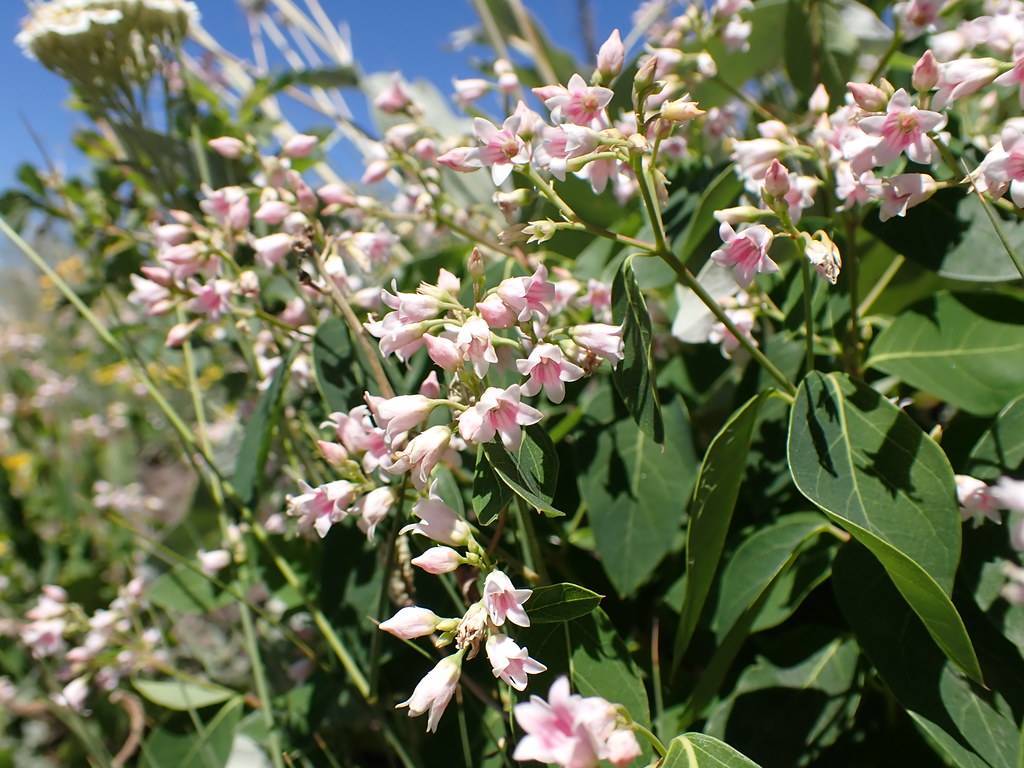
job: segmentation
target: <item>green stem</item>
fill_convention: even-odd
[[[668,252],[661,215],[660,208],[655,201],[649,186],[651,181],[649,173],[645,172],[642,155],[634,154],[631,159],[631,164],[633,168],[654,235],[656,249],[660,252]]]
[[[810,272],[810,266],[806,258],[801,257],[801,274],[803,286],[803,300],[805,332],[805,350],[806,374],[814,370],[814,331],[812,297],[813,284]]]
[[[636,722],[632,722],[630,726],[634,731],[644,737],[652,746],[661,758],[664,758],[667,753],[667,749],[658,737],[648,729]]]
[[[852,215],[845,215],[844,220],[846,235],[846,248],[845,261],[850,297],[850,332],[851,346],[850,351],[851,373],[855,376],[860,376],[861,354],[860,320],[859,315],[860,300],[858,292],[859,286],[859,254],[857,248],[856,237],[858,226]]]

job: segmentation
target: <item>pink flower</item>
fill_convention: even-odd
[[[319,139],[315,136],[304,134],[295,134],[288,139],[284,144],[282,148],[282,153],[286,156],[292,158],[300,158],[307,157],[319,143]]]
[[[413,438],[403,450],[396,454],[394,463],[387,467],[388,472],[396,475],[408,472],[412,473],[412,480],[415,487],[423,489],[429,482],[431,473],[448,448],[452,435],[451,431],[447,426],[439,425],[429,428]]]
[[[421,424],[439,404],[439,402],[418,394],[397,396],[389,398],[378,397],[366,393],[365,398],[376,423],[385,430],[386,438],[391,439]]]
[[[580,125],[588,125],[600,121],[603,111],[615,93],[607,88],[596,86],[589,86],[579,73],[572,75],[566,87],[556,87],[558,90],[537,93],[538,89],[533,90],[544,101],[545,105],[552,113],[552,118],[557,122],[564,120]]]
[[[458,416],[460,435],[468,442],[479,443],[492,441],[497,433],[507,451],[518,451],[522,441],[522,427],[538,423],[544,415],[538,410],[520,402],[521,392],[519,385],[514,384],[503,390],[493,386],[486,390],[475,405]]]
[[[433,633],[442,619],[428,609],[415,606],[401,608],[392,618],[379,624],[378,628],[400,639],[409,640],[427,636]]]
[[[737,232],[727,223],[723,222],[720,226],[719,233],[724,246],[712,252],[711,257],[719,265],[731,269],[738,284],[742,286],[748,285],[756,273],[770,273],[778,271],[778,267],[768,254],[773,238],[773,233],[764,225],[753,225]]]
[[[400,77],[394,76],[390,85],[375,98],[374,102],[374,106],[378,109],[388,114],[393,114],[401,112],[407,109],[411,105],[411,100],[404,86]]]
[[[437,157],[436,162],[456,172],[465,173],[476,171],[480,166],[476,161],[476,150],[468,147],[456,147],[448,151]]]
[[[485,321],[490,328],[507,328],[514,324],[516,316],[497,293],[491,293],[483,301],[476,303],[476,310]]]
[[[380,339],[379,346],[381,354],[385,356],[395,353],[400,359],[406,360],[422,347],[424,332],[427,326],[421,322],[402,322],[397,312],[390,312],[382,320],[365,322],[364,326],[371,335]]]
[[[385,518],[395,502],[395,492],[389,485],[377,488],[360,498],[355,507],[355,511],[359,518],[357,525],[367,534],[368,538],[372,539],[377,525]]]
[[[86,676],[81,676],[72,680],[58,693],[53,695],[53,700],[57,705],[68,708],[81,713],[85,713],[85,702],[89,692],[88,681]]]
[[[521,388],[522,393],[531,396],[535,395],[543,388],[548,398],[554,403],[562,403],[565,393],[565,383],[579,380],[584,374],[583,369],[576,365],[565,360],[561,347],[547,343],[543,343],[536,346],[531,352],[528,358],[517,360],[517,368],[522,375],[530,377],[528,382]]]
[[[193,280],[189,286],[195,297],[189,304],[189,309],[194,312],[206,315],[215,320],[222,316],[229,308],[228,300],[233,290],[233,285],[231,281],[216,278],[201,286]]]
[[[355,204],[356,200],[355,196],[344,185],[336,183],[332,183],[321,186],[317,191],[317,194],[323,203],[329,205],[334,205],[351,206]]]
[[[55,618],[33,621],[23,625],[19,632],[20,641],[30,650],[33,657],[39,659],[58,655],[64,651],[66,646],[63,636],[67,624],[63,618]]]
[[[416,687],[411,697],[397,707],[408,707],[410,717],[416,717],[429,711],[427,728],[427,732],[435,732],[439,721],[455,691],[461,673],[462,651],[443,659],[424,677]]]
[[[1018,87],[1018,96],[1020,105],[1024,108],[1024,44],[1018,44],[1014,49],[1013,55],[1014,59],[1013,67],[1008,71],[998,76],[994,82],[1001,86]]]
[[[532,596],[532,590],[526,589],[516,589],[506,574],[497,570],[492,572],[486,577],[483,593],[483,601],[492,622],[495,626],[503,626],[506,620],[520,627],[530,627],[530,619],[522,605]]]
[[[455,343],[463,359],[472,363],[477,376],[481,377],[485,376],[491,364],[495,364],[499,361],[491,339],[491,331],[486,321],[478,315],[472,315],[458,330]]]
[[[989,491],[990,490],[986,483],[973,477],[965,475],[956,475],[955,478],[958,501],[960,505],[962,518],[966,520],[971,519],[977,527],[984,517],[998,524],[1001,520],[998,502]]]
[[[467,106],[481,97],[491,88],[491,84],[488,80],[481,78],[470,78],[466,79],[453,79],[452,83],[455,91],[455,99],[463,106]]]
[[[940,65],[937,86],[938,90],[934,96],[932,104],[935,109],[941,109],[956,100],[974,93],[993,81],[999,72],[998,62],[993,59],[976,58],[963,58]]]
[[[738,173],[747,181],[761,181],[772,161],[780,157],[790,149],[789,145],[776,138],[760,138],[734,142],[731,157],[736,164]]]
[[[612,365],[616,365],[623,357],[622,327],[601,323],[587,323],[570,327],[569,332],[575,343],[588,352],[600,358],[608,360]]]
[[[466,561],[456,550],[445,546],[437,546],[429,549],[419,556],[411,560],[412,564],[433,575],[438,575],[455,571]]]
[[[354,498],[356,487],[348,481],[338,480],[313,488],[301,480],[299,484],[303,493],[288,498],[289,513],[299,517],[299,529],[314,529],[321,538],[325,537],[333,524],[344,518],[347,513],[345,509]]]
[[[200,202],[200,207],[203,212],[215,219],[219,224],[235,231],[245,230],[249,225],[250,220],[249,197],[241,187],[231,186],[216,190],[212,190],[207,187],[203,189],[205,199]]]
[[[447,338],[426,334],[422,337],[429,356],[433,362],[445,371],[453,371],[461,367],[463,360],[462,355],[455,342]]]
[[[1004,562],[1003,567],[1003,571],[1008,580],[999,593],[1009,602],[1015,605],[1024,605],[1024,568],[1013,564],[1009,562]]]
[[[258,221],[275,226],[279,225],[292,211],[291,205],[280,200],[267,200],[260,205],[253,217]]]
[[[173,307],[170,291],[166,287],[151,280],[132,274],[129,278],[133,289],[127,298],[129,302],[145,307],[148,315],[154,316],[166,313]]]
[[[625,49],[618,29],[614,29],[610,35],[601,46],[597,55],[597,70],[605,81],[615,77],[621,71],[624,61]]]
[[[227,567],[232,561],[231,553],[224,549],[210,550],[211,551],[200,549],[197,553],[197,558],[199,562],[201,571],[206,574],[212,576]]]
[[[732,358],[733,354],[741,345],[740,341],[722,322],[717,322],[709,330],[707,339],[709,343],[719,344],[722,356],[728,359]],[[731,309],[725,311],[729,318],[747,339],[757,346],[757,341],[751,336],[755,321],[754,313],[747,309]]]
[[[606,740],[606,751],[605,758],[614,765],[618,767],[628,766],[641,755],[642,751],[634,733],[631,729],[621,728],[613,731]]]
[[[509,278],[501,282],[497,288],[498,295],[508,308],[515,314],[520,322],[527,321],[532,313],[541,319],[546,319],[549,313],[550,305],[554,299],[554,285],[547,280],[548,274],[545,265],[540,265],[532,276]]]
[[[286,233],[276,233],[254,240],[253,245],[257,262],[266,268],[270,269],[279,264],[292,249],[293,241],[292,236]]]
[[[935,146],[927,133],[941,130],[946,124],[945,116],[937,112],[919,109],[911,104],[911,99],[905,90],[899,89],[891,97],[885,115],[863,117],[858,126],[867,134],[878,138],[873,151],[873,161],[876,166],[884,165],[894,160],[904,151],[913,162],[925,164],[931,163],[936,152]]]
[[[208,146],[221,156],[228,159],[236,159],[240,157],[245,147],[245,143],[237,138],[226,136],[222,136],[208,141]]]
[[[842,209],[847,209],[858,204],[864,204],[879,198],[881,194],[881,182],[871,170],[858,174],[854,173],[849,163],[843,162],[838,165],[835,172],[836,190],[836,197],[843,202]]]
[[[526,689],[528,682],[528,675],[542,673],[547,670],[546,666],[529,657],[528,649],[524,647],[519,647],[512,638],[502,634],[497,634],[489,636],[486,643],[486,654],[491,665],[494,677],[499,678],[517,690],[522,691]]]
[[[916,174],[912,173],[898,175],[882,181],[882,202],[878,217],[883,222],[895,216],[904,217],[907,210],[927,200],[935,191],[937,187],[932,177],[926,174]]]
[[[466,161],[475,164],[479,167],[490,167],[494,185],[501,185],[510,175],[515,165],[529,162],[529,148],[518,134],[520,118],[513,116],[506,119],[500,129],[485,119],[478,117],[474,119],[474,129],[480,145]]]
[[[557,679],[550,689],[547,701],[532,695],[529,702],[516,705],[514,711],[517,722],[526,734],[519,742],[513,756],[516,761],[533,761],[570,768],[595,768],[607,751],[606,742],[614,728],[614,710],[608,702],[596,697],[586,698],[571,694],[568,679],[564,676]]]
[[[401,533],[411,532],[423,535],[441,544],[452,546],[464,546],[471,537],[471,531],[468,524],[459,517],[436,493],[436,488],[432,487],[428,498],[419,500],[411,509],[421,522],[408,525],[402,529]]]
[[[989,490],[992,496],[1001,508],[1020,512],[1024,511],[1024,481],[1017,480],[1007,477],[1001,477],[997,483]]]

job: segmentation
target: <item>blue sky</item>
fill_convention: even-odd
[[[355,56],[364,71],[400,70],[405,74],[429,79],[449,94],[452,76],[475,76],[472,66],[473,51],[453,52],[447,45],[451,31],[473,25],[477,22],[470,0],[320,0],[331,19],[347,21],[351,29]],[[81,166],[69,139],[76,127],[85,125],[85,119],[65,106],[68,95],[63,82],[35,62],[25,59],[13,42],[22,13],[20,8],[3,13],[0,23],[0,102],[9,107],[0,125],[0,187],[12,183],[17,165],[26,161],[41,164],[40,155],[24,122],[31,125],[59,167],[72,170]],[[582,59],[583,45],[577,22],[577,0],[526,0],[526,4],[534,13],[553,40]],[[228,48],[244,55],[249,49],[245,21],[234,0],[198,0],[205,26]],[[637,0],[591,0],[598,44],[615,26],[627,33]],[[3,0],[16,8],[18,0]]]

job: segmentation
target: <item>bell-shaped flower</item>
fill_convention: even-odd
[[[506,620],[520,627],[530,627],[530,619],[523,606],[532,594],[532,590],[515,588],[508,576],[504,573],[496,570],[491,572],[486,578],[483,592],[483,601],[488,614],[493,624],[499,627],[504,625]]]
[[[521,388],[514,384],[503,390],[493,386],[486,390],[475,405],[461,413],[458,418],[460,434],[467,442],[476,443],[491,442],[497,434],[507,450],[517,452],[522,442],[522,427],[538,423],[543,418],[543,414],[534,408],[521,402]]]

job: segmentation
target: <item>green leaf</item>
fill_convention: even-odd
[[[513,457],[499,442],[484,444],[484,453],[495,473],[509,489],[532,506],[551,518],[565,515],[553,506],[553,497],[556,489],[559,463],[556,449],[546,431],[538,425],[530,425],[523,430],[523,439],[518,453]]]
[[[921,618],[938,646],[970,676],[979,681],[981,674],[971,641],[949,597],[961,550],[961,527],[952,470],[943,452],[904,412],[870,388],[841,374],[814,373],[805,377],[792,410],[788,443],[789,466],[797,488],[878,557],[902,595]]]
[[[501,481],[487,460],[482,449],[478,451],[473,479],[472,496],[472,506],[478,521],[481,525],[490,525],[496,520],[501,510],[507,506],[514,496],[506,484]]]
[[[961,677],[930,642],[925,628],[900,597],[879,566],[862,547],[844,546],[834,564],[833,585],[840,609],[855,633],[860,645],[900,703],[938,751],[954,765],[971,767],[1017,768],[1017,737],[1015,724],[999,711],[1000,706],[995,695]]]
[[[742,182],[735,172],[734,167],[730,164],[723,169],[708,183],[693,191],[686,190],[686,195],[699,195],[696,204],[686,219],[685,226],[679,235],[673,239],[672,250],[683,264],[688,263],[704,240],[716,227],[718,223],[714,216],[714,212],[730,206],[734,203],[742,190]],[[674,227],[666,220],[666,226],[671,232]],[[670,197],[669,206],[674,201]]]
[[[998,415],[990,427],[981,437],[970,452],[966,473],[988,482],[993,482],[1003,475],[1018,473],[1024,461],[1024,395],[1007,405]]]
[[[204,724],[201,733],[177,733],[165,727],[154,729],[142,744],[140,765],[144,768],[177,768],[194,765],[198,768],[221,768],[227,765],[232,749],[242,710],[242,699],[238,696],[228,701],[209,722]]]
[[[719,587],[717,605],[710,626],[719,641],[775,577],[782,566],[792,556],[830,526],[818,513],[795,513],[784,516],[775,522],[756,531],[739,546],[724,568]]]
[[[597,608],[604,596],[585,588],[571,583],[560,583],[536,588],[525,606],[533,624],[543,624],[570,621],[587,615]]]
[[[634,419],[642,430],[660,444],[664,442],[664,427],[661,409],[658,399],[651,348],[652,329],[650,316],[633,268],[634,256],[629,256],[623,261],[612,285],[612,303],[615,322],[622,324],[623,358],[613,370],[613,381],[616,389]]]
[[[1007,296],[993,295],[940,293],[902,312],[874,343],[867,365],[895,376],[917,388],[946,400],[949,404],[973,413],[984,415],[996,413],[1011,400],[1024,393],[1024,368],[1018,362],[1024,351],[1024,302]]]
[[[661,768],[760,768],[757,764],[716,738],[699,733],[687,733],[673,739],[669,745],[667,754],[661,764]]]
[[[237,695],[234,691],[212,683],[186,682],[172,679],[166,680],[149,680],[133,679],[132,684],[140,694],[153,703],[165,708],[177,711],[186,711],[198,709],[224,702]]]
[[[978,282],[1000,282],[1019,279],[1019,274],[1003,248],[975,193],[954,189],[939,191],[924,203],[908,210],[905,218],[894,218],[882,223],[872,214],[865,219],[865,228],[899,253],[947,278]],[[993,207],[993,214],[1000,219],[1000,225],[1009,244],[1018,254],[1024,251],[1024,222]]]
[[[762,393],[752,398],[731,416],[712,441],[705,455],[695,487],[686,539],[686,584],[673,653],[672,670],[677,669],[696,628],[718,566],[743,478],[743,472],[759,411],[768,395]]]
[[[184,565],[179,564],[153,581],[147,588],[146,595],[151,602],[167,611],[175,613],[205,613],[232,603],[235,599],[226,592],[219,592],[213,583],[207,578]]]
[[[332,317],[322,323],[316,332],[313,340],[312,357],[318,388],[330,411],[347,411],[361,403],[364,392],[368,389],[366,375],[356,356],[345,322],[341,318]]]
[[[233,479],[233,486],[242,502],[248,506],[253,505],[269,454],[272,432],[281,410],[283,393],[292,363],[300,347],[296,343],[280,363],[268,387],[261,398],[256,409],[248,420],[237,459]]]
[[[331,66],[312,69],[289,70],[285,72],[256,79],[239,107],[239,121],[243,123],[250,119],[263,100],[292,86],[320,87],[324,89],[359,86],[359,74],[352,66]]]
[[[622,596],[630,595],[648,579],[663,558],[674,548],[694,479],[696,462],[688,417],[680,401],[666,404],[664,415],[666,440],[664,446],[659,446],[631,420],[621,420],[598,434],[596,452],[588,470],[578,478],[579,491],[587,506],[589,520],[603,567],[616,590]]]

